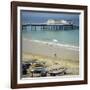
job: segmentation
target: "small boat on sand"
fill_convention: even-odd
[[[60,69],[55,69],[51,70],[48,72],[50,75],[51,76],[58,76],[66,74],[66,68],[58,68]]]

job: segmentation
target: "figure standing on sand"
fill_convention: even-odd
[[[56,53],[54,55],[56,58]]]

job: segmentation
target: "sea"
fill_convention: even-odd
[[[69,45],[79,47],[79,29],[69,30],[35,30],[37,31],[34,30],[32,31],[29,29],[24,30],[26,29],[22,30],[22,39],[35,40],[37,40],[45,42],[51,42],[65,45]]]

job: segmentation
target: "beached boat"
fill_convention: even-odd
[[[47,70],[43,67],[36,67],[30,70],[31,74],[32,72],[32,77],[39,76],[47,76]]]
[[[66,74],[66,68],[61,68],[57,69],[54,69],[48,72],[50,75],[51,76],[58,76]]]

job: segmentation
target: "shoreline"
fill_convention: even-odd
[[[30,53],[34,54],[38,55],[36,54],[40,55],[45,56],[43,55],[50,57],[62,58],[63,59],[74,60],[78,61],[79,59],[79,47],[67,45],[65,45],[53,42],[47,42],[36,40],[34,40],[22,39],[22,52]]]
[[[25,40],[38,43],[51,45],[64,47],[67,48],[73,49],[78,51],[79,50],[79,46],[75,46],[67,44],[62,44],[58,42],[55,42],[51,41],[53,42],[39,40],[35,40],[23,39]]]

